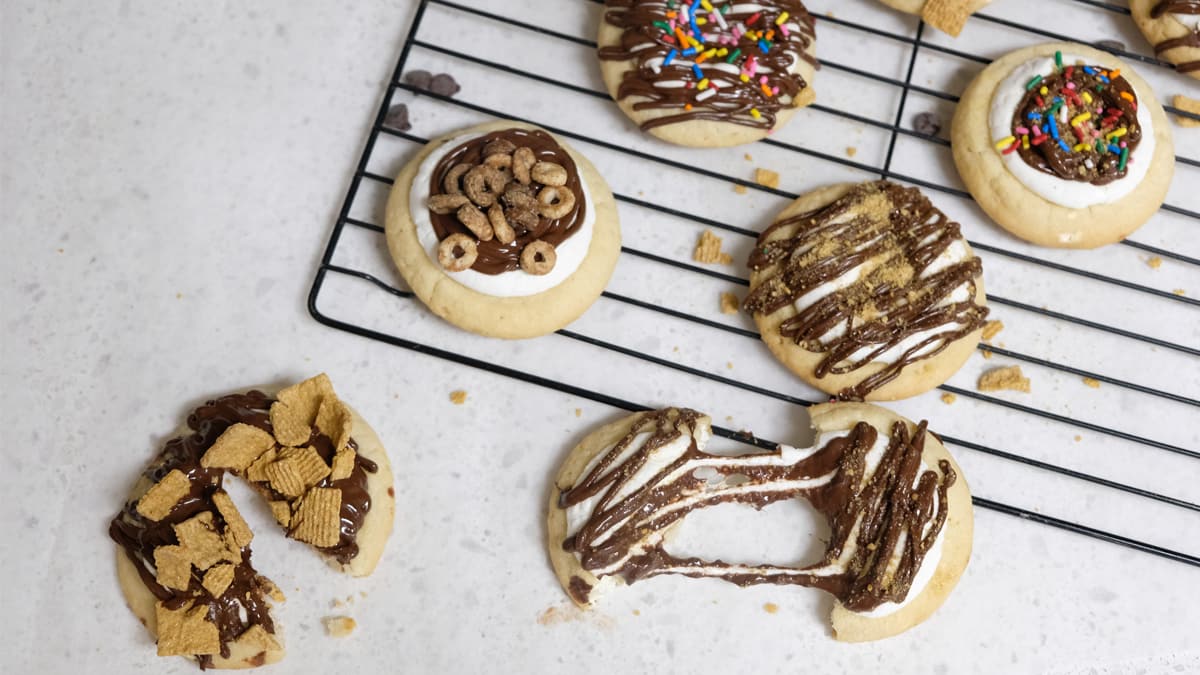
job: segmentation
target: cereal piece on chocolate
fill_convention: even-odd
[[[237,471],[245,470],[256,459],[276,444],[271,434],[255,426],[243,423],[236,423],[227,428],[201,458],[201,466],[205,468],[228,468]]]
[[[292,407],[278,400],[270,407],[270,420],[273,428],[275,439],[287,446],[297,446],[307,442],[311,436],[311,425],[306,420],[300,409]]]
[[[312,446],[302,448],[290,448],[279,456],[281,457],[266,469],[268,481],[273,489],[287,497],[294,498],[303,495],[308,488],[319,482],[330,473],[330,469]]]
[[[982,332],[982,340],[989,341],[1004,329],[1004,325],[1002,321],[998,320],[994,320],[985,322]]]
[[[532,180],[531,170],[537,162],[534,152],[529,147],[520,147],[515,150],[512,156],[512,162],[511,166],[515,180],[522,185],[528,186]]]
[[[527,185],[515,184],[511,184],[506,187],[502,200],[505,205],[514,208],[537,209],[537,201],[534,189]]]
[[[332,398],[327,398],[322,402],[317,414],[316,425],[321,433],[329,437],[333,441],[335,453],[348,446],[352,425],[352,418],[348,408],[339,400]]]
[[[778,188],[780,184],[780,177],[779,173],[768,169],[760,168],[756,168],[755,173],[755,182],[763,186],[771,188]]]
[[[541,189],[537,197],[538,211],[541,216],[551,220],[566,217],[575,206],[576,200],[573,191],[565,187],[548,186]]]
[[[352,617],[344,616],[332,616],[321,619],[326,631],[329,636],[337,638],[348,637],[358,625]]]
[[[191,558],[181,546],[176,545],[158,546],[154,551],[154,562],[156,570],[156,579],[159,584],[165,587],[178,590],[187,590],[191,580]]]
[[[190,482],[185,474],[176,469],[166,474],[160,481],[152,486],[139,500],[136,507],[137,512],[148,519],[157,522],[170,513],[173,508],[190,490]]]
[[[214,599],[222,596],[231,584],[234,578],[235,566],[229,563],[222,563],[212,567],[205,573],[202,584],[205,589],[209,592]]]
[[[512,155],[517,148],[517,146],[507,139],[502,138],[498,138],[491,141],[484,146],[481,153],[483,158],[488,158],[494,155]]]
[[[562,166],[554,162],[537,161],[531,169],[531,178],[535,181],[545,186],[561,187],[567,185],[568,175],[566,169]]]
[[[173,527],[182,549],[191,559],[194,565],[202,571],[221,561],[237,562],[238,560],[229,549],[223,537],[216,531],[212,512],[205,511],[181,523],[175,524]]]
[[[1020,366],[1009,366],[992,369],[982,374],[978,380],[977,387],[980,391],[992,391],[1007,390],[1023,392],[1031,392],[1030,380],[1023,375]]]
[[[253,538],[253,534],[246,522],[241,516],[229,495],[224,490],[219,490],[212,495],[212,499],[220,514],[226,523],[225,533],[240,549],[248,546]]]
[[[458,194],[448,194],[434,195],[430,196],[427,202],[427,208],[436,214],[443,215],[455,212],[462,207],[469,204],[470,200],[464,195],[460,193]]]
[[[508,244],[513,242],[516,237],[515,231],[505,217],[504,210],[500,203],[495,203],[488,209],[487,216],[495,238],[502,244]]]
[[[331,547],[337,545],[340,538],[340,514],[342,494],[339,488],[320,488],[314,487],[306,493],[293,514],[293,524],[291,534],[295,539],[309,543],[319,547]]]
[[[256,575],[256,582],[266,595],[277,602],[286,602],[286,597],[273,581],[267,577],[262,575]]]
[[[278,640],[261,625],[255,624],[241,634],[234,642],[235,644],[261,650],[270,651],[283,649]]]
[[[480,165],[472,168],[463,179],[463,191],[474,204],[481,207],[490,206],[505,189],[508,181],[499,171],[487,166]]]
[[[284,527],[289,527],[291,522],[291,509],[289,504],[286,500],[269,501],[269,506],[273,515],[279,524]]]
[[[327,398],[337,398],[327,374],[322,373],[313,377],[288,387],[279,392],[277,399],[295,410],[297,415],[303,420],[305,424],[311,425],[314,421],[321,402]]]
[[[354,467],[357,453],[352,449],[348,447],[344,447],[336,453],[333,459],[330,477],[330,481],[337,481],[346,479],[352,474]]]
[[[207,620],[208,608],[207,604],[188,604],[174,610],[167,607],[163,602],[159,601],[156,605],[157,631],[158,637],[157,652],[159,656],[179,655],[184,656],[218,654],[221,649],[220,639],[217,626]]]
[[[443,179],[443,189],[447,194],[452,195],[462,194],[461,181],[462,177],[475,166],[469,163],[460,163],[450,168],[445,175]]]
[[[467,235],[460,233],[454,233],[442,240],[438,247],[438,261],[446,270],[454,272],[467,270],[474,264],[478,256],[477,242]]]
[[[513,160],[511,155],[507,154],[493,154],[485,158],[483,164],[488,167],[500,171],[511,168]]]
[[[693,259],[698,262],[709,264],[715,263],[728,264],[732,263],[732,256],[721,251],[722,239],[714,234],[709,230],[705,230],[702,234],[693,252]]]
[[[481,241],[490,241],[493,237],[494,233],[488,218],[479,208],[471,204],[464,204],[457,210],[456,215],[457,219],[465,226]]]
[[[724,292],[720,296],[720,309],[723,314],[736,314],[738,311],[740,306],[740,302],[737,296],[734,293]]]
[[[265,469],[276,460],[278,456],[278,452],[276,448],[272,448],[264,453],[247,468],[245,473],[247,480],[258,482],[263,482],[267,480]]]
[[[542,240],[535,240],[525,246],[520,255],[520,266],[526,272],[533,275],[544,275],[549,273],[554,267],[556,263],[556,252],[554,246]]]

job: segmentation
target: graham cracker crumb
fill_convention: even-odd
[[[1100,388],[1101,384],[1099,380],[1089,377],[1084,377],[1083,380],[1084,384],[1092,388]]]
[[[753,156],[749,153],[745,153],[744,156],[745,161],[753,161]]]
[[[264,650],[280,650],[281,646],[277,639],[270,633],[265,630],[261,625],[255,624],[241,634],[235,641],[235,643]]]
[[[952,393],[947,392],[942,394],[940,398],[943,403],[949,405],[954,403],[956,399],[956,395]]]
[[[226,523],[225,532],[240,549],[249,545],[254,535],[245,520],[241,516],[229,495],[224,490],[219,490],[212,495],[213,501],[218,511]]]
[[[342,497],[341,490],[336,488],[314,488],[308,491],[293,514],[293,526],[291,534],[296,539],[321,547],[330,547],[336,545],[340,538],[340,513]]]
[[[998,320],[994,320],[985,322],[982,331],[982,341],[989,341],[1004,329],[1004,325],[1002,321]]]
[[[330,476],[330,481],[338,481],[349,477],[353,472],[356,456],[356,452],[352,449],[348,447],[344,447],[335,453],[332,464]]]
[[[266,468],[275,462],[278,456],[278,452],[275,448],[271,448],[258,457],[246,470],[245,474],[247,479],[252,481],[263,482],[267,481]]]
[[[732,370],[734,366],[732,363],[733,362],[727,362],[726,366],[728,370],[729,369]]]
[[[1146,264],[1153,269],[1157,269],[1161,267],[1163,261],[1161,257],[1156,255],[1146,260]]]
[[[746,186],[739,184],[735,184],[733,187],[734,192],[738,194],[746,194],[748,190]]]
[[[256,575],[256,581],[263,589],[266,594],[276,602],[282,602],[286,601],[286,597],[276,584],[268,578],[261,575]]]
[[[279,524],[284,527],[290,526],[291,516],[291,510],[287,501],[281,500],[268,502],[273,515]]]
[[[1075,435],[1074,438],[1075,441],[1078,442],[1082,441],[1082,436],[1080,435]]]
[[[981,391],[992,391],[1005,390],[1018,391],[1027,393],[1031,391],[1029,379],[1023,376],[1020,366],[1008,366],[992,369],[982,374],[978,381],[977,388]]]
[[[849,157],[854,157],[857,152],[857,148],[853,146],[848,146],[846,149],[846,155]]]
[[[693,260],[706,264],[718,263],[723,264],[730,264],[732,261],[732,255],[721,251],[722,239],[711,232],[711,230],[705,230],[701,235],[699,240],[693,252]]]
[[[460,390],[456,390],[451,392],[449,396],[451,402],[456,405],[460,405],[464,404],[467,398],[467,392]]]
[[[771,188],[778,188],[780,184],[780,177],[779,173],[772,170],[761,168],[755,168],[755,182],[763,186]]]
[[[233,581],[234,577],[235,565],[228,563],[222,563],[211,568],[205,573],[202,584],[214,599],[221,597]]]
[[[154,521],[158,521],[168,515],[173,508],[190,490],[190,482],[185,474],[176,469],[171,471],[149,489],[139,500],[136,507],[137,512],[148,519]]]
[[[1177,93],[1173,98],[1173,106],[1178,109],[1195,114],[1200,114],[1200,100],[1191,98]],[[1175,120],[1180,126],[1187,127],[1193,127],[1200,126],[1200,121],[1189,118],[1176,115]]]
[[[768,602],[763,605],[764,611],[769,614],[773,614],[777,613],[779,609],[778,605],[774,603]]]
[[[206,619],[209,607],[205,604],[194,605],[188,604],[174,610],[168,608],[160,600],[156,605],[157,631],[158,637],[157,654],[161,656],[183,655],[185,656],[218,654],[221,648],[218,627]]]
[[[275,445],[275,439],[267,432],[257,427],[243,423],[236,423],[227,428],[201,458],[201,465],[206,468],[226,468],[242,472],[264,453]]]
[[[1184,289],[1180,288],[1179,289],[1175,289],[1171,292],[1178,296],[1182,296],[1186,295],[1186,293]]]
[[[727,292],[720,293],[720,309],[723,314],[735,314],[739,311],[740,302],[737,296],[733,293]]]
[[[327,634],[333,637],[338,638],[346,637],[352,633],[356,627],[357,623],[353,618],[346,616],[332,616],[321,619]]]
[[[574,413],[577,418],[581,417],[582,413],[582,409],[580,408],[575,408]]]
[[[981,354],[984,359],[990,359],[993,357],[993,353],[989,350],[983,349],[982,351],[981,349]]]

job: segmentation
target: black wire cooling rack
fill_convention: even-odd
[[[715,230],[749,245],[758,232],[735,219],[710,215],[614,185],[626,240],[614,282],[583,320],[538,341],[537,356],[521,344],[471,337],[429,315],[390,268],[382,233],[382,200],[406,154],[438,134],[419,135],[388,126],[388,111],[406,100],[417,118],[460,117],[468,123],[505,118],[534,123],[572,141],[584,152],[731,190],[722,201],[742,199],[731,187],[783,203],[797,194],[737,176],[728,154],[721,164],[697,162],[694,154],[668,151],[631,128],[592,77],[568,80],[510,55],[515,48],[535,44],[540,58],[567,58],[594,63],[592,32],[601,15],[599,0],[477,1],[421,0],[312,285],[308,309],[319,322],[342,330],[624,410],[652,408],[647,398],[612,384],[619,375],[672,381],[676,397],[658,390],[648,397],[680,403],[697,388],[715,398],[744,396],[785,406],[819,403],[819,395],[768,366],[742,378],[709,357],[689,360],[667,352],[648,325],[707,344],[736,345],[731,353],[763,351],[751,324],[639,291],[639,283],[618,284],[622,275],[665,274],[715,305],[716,291],[744,289],[747,278],[688,260],[697,229],[662,235],[675,244],[629,234],[657,219]],[[968,471],[975,484],[984,470],[997,478],[974,485],[976,506],[1200,567],[1200,451],[1193,431],[1200,427],[1200,346],[1196,342],[1200,300],[1147,282],[1143,263],[1149,255],[1177,267],[1176,278],[1200,285],[1199,213],[1195,196],[1176,188],[1150,227],[1159,226],[1158,241],[1129,240],[1101,252],[1067,253],[1029,247],[992,229],[964,227],[974,248],[1004,281],[1027,275],[1113,300],[1117,319],[1046,307],[1046,298],[1009,295],[1005,284],[988,289],[992,309],[1053,331],[1067,331],[1079,358],[1065,358],[1034,335],[1027,351],[983,344],[980,353],[1060,379],[1087,380],[1104,391],[1061,392],[1069,399],[1106,395],[1112,400],[1096,414],[1073,414],[1070,409],[975,391],[967,380],[939,388],[973,406],[967,410],[925,407],[934,423],[957,415],[1050,429],[1045,438],[1007,444],[993,433],[985,439],[942,434],[962,461],[976,455],[985,468]],[[818,102],[803,112],[879,134],[877,163],[777,136],[736,152],[773,152],[814,173],[886,178],[926,188],[944,209],[940,195],[971,203],[945,159],[934,172],[907,168],[898,159],[949,147],[943,135],[918,132],[905,122],[925,108],[940,109],[947,124],[957,91],[988,58],[967,50],[997,54],[1026,44],[1070,38],[1028,23],[1019,3],[1012,0],[975,15],[968,24],[976,39],[949,40],[913,18],[836,3],[807,3],[818,18]],[[1155,58],[1142,55],[1101,34],[1114,16],[1131,26],[1128,7],[1089,0],[1049,0],[1029,5],[1084,17],[1068,26],[1095,27],[1096,39],[1076,38],[1135,62],[1163,97],[1170,90],[1196,95],[1198,86]],[[466,86],[460,96],[444,96],[404,83],[406,69],[431,63],[502,80],[513,101],[473,100]],[[885,103],[871,108],[824,103],[822,85],[829,77],[846,86],[874,89]],[[1173,434],[1130,428],[1109,412],[1163,408]],[[899,55],[891,70],[823,51],[830,39],[861,43],[883,59]],[[1120,307],[1148,305],[1150,315],[1185,327],[1173,333],[1120,325]],[[920,80],[925,65],[940,58],[957,62],[961,74],[942,86]],[[1096,498],[1130,512],[1132,524],[1087,522]],[[1200,159],[1178,155],[1175,187],[1200,185]],[[775,443],[717,425],[714,434],[770,449]],[[1092,456],[1072,449],[1071,432],[1089,433],[1099,448]],[[579,358],[600,362],[611,377],[587,376],[570,364]],[[1087,359],[1091,346],[1125,355],[1132,365],[1106,358]],[[1143,526],[1164,520],[1174,536],[1157,538]],[[576,106],[610,119],[596,132]],[[1132,476],[1118,467],[1148,460],[1153,470]],[[1053,496],[1040,502],[1028,496],[1030,488]],[[1147,48],[1128,27],[1127,44]],[[1089,491],[1086,501],[1073,496],[1081,485]],[[1167,105],[1168,114],[1197,118]],[[753,219],[769,223],[769,211]],[[605,330],[616,323],[629,331]]]

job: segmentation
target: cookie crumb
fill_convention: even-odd
[[[780,184],[780,177],[779,173],[768,169],[760,168],[755,168],[755,182],[763,186],[771,188],[778,188]]]
[[[778,605],[774,603],[768,602],[763,605],[763,610],[769,614],[773,614],[777,613],[779,609]]]
[[[745,161],[753,161],[753,156],[749,153],[745,153],[744,156]]]
[[[990,359],[993,357],[993,353],[989,350],[983,349],[982,351],[981,349],[981,354],[984,359]]]
[[[1200,115],[1200,100],[1190,98],[1181,94],[1176,94],[1173,98],[1173,106],[1178,109],[1190,113]],[[1176,121],[1180,126],[1189,127],[1193,127],[1200,126],[1200,120],[1177,115],[1175,117]]]
[[[722,239],[711,232],[711,230],[705,230],[702,234],[693,252],[693,260],[707,264],[717,263],[722,264],[732,264],[732,255],[721,251]]]
[[[845,151],[848,157],[854,157],[857,152],[857,148],[853,146],[848,146]]]
[[[941,401],[946,404],[949,405],[954,403],[956,399],[956,394],[946,392],[941,395]]]
[[[582,413],[582,409],[580,408],[574,408],[574,413],[577,418],[581,417]]]
[[[981,374],[976,387],[981,391],[994,391],[1005,390],[1018,391],[1027,393],[1031,391],[1030,380],[1023,375],[1020,366],[1007,366],[993,369]]]
[[[720,293],[720,309],[723,314],[736,314],[738,311],[740,306],[740,302],[737,296],[733,293],[727,292]]]
[[[1078,442],[1082,441],[1082,436],[1080,435],[1075,435],[1074,438],[1075,441]]]
[[[1180,288],[1172,290],[1172,293],[1178,296],[1182,296],[1186,295],[1186,293],[1184,289]]]
[[[641,613],[640,610],[634,609],[633,611],[632,609],[632,614],[635,616],[640,616]]]
[[[452,403],[456,405],[463,405],[466,401],[468,393],[463,390],[456,390],[449,393],[449,398]]]
[[[738,194],[746,194],[748,190],[746,186],[739,184],[735,184],[733,187],[734,192]]]
[[[1153,269],[1157,269],[1160,268],[1163,262],[1162,258],[1159,256],[1154,256],[1146,260],[1146,264]]]
[[[734,366],[733,366],[732,362],[727,362],[726,366],[728,370],[729,369],[732,370]]]
[[[327,634],[332,637],[341,638],[348,636],[354,631],[357,625],[356,621],[352,618],[347,616],[332,616],[321,619]]]
[[[982,341],[989,341],[1004,329],[1004,325],[1002,321],[998,320],[994,320],[985,322],[982,332]]]
[[[1089,377],[1083,377],[1083,381],[1086,386],[1093,388],[1100,388],[1101,384],[1099,380]]]

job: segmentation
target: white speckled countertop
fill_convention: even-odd
[[[538,388],[321,326],[306,312],[305,299],[374,111],[413,14],[413,2],[216,2],[5,2],[0,9],[0,203],[5,211],[0,296],[0,420],[5,428],[1,562],[5,592],[0,671],[10,673],[195,672],[190,662],[155,657],[153,642],[122,604],[105,529],[139,470],[195,401],[249,384],[287,381],[323,370],[384,438],[397,473],[397,523],[385,558],[374,576],[360,581],[336,576],[304,548],[271,532],[262,508],[244,508],[261,531],[254,544],[256,564],[289,594],[278,612],[290,653],[277,672],[581,672],[1200,673],[1200,569],[978,508],[974,557],[957,590],[927,623],[899,637],[866,646],[836,643],[824,625],[829,601],[813,590],[766,587],[742,589],[712,581],[659,579],[632,586],[586,616],[571,608],[550,571],[542,541],[543,498],[559,457],[589,429],[621,413],[592,401]],[[1138,502],[1100,487],[1058,493],[1058,482],[1009,476],[997,462],[959,455],[978,494],[1068,516],[1113,512],[1116,530],[1197,556],[1196,512]],[[1078,447],[1066,463],[1200,502],[1200,460],[1166,457],[1088,437],[1037,451],[1042,438],[996,417],[996,436],[1051,462],[1060,447]],[[1200,419],[1193,406],[1159,407],[1117,392],[1101,406],[1068,377],[1034,404],[1052,410],[1058,400],[1103,422],[1124,414],[1154,422],[1147,434],[1196,449]],[[774,438],[789,427],[744,400],[728,403],[711,387],[650,371],[618,392],[639,401],[693,405]],[[1153,271],[1129,248],[1110,248],[1087,260],[1135,283],[1200,292],[1197,268],[1170,262]],[[1123,366],[1121,348],[1102,341],[1090,363],[1196,375],[1196,359],[1148,356]],[[934,394],[896,407],[903,413],[970,427],[992,414],[960,400],[953,419]],[[1149,225],[1140,239],[1200,256],[1194,223]],[[1104,311],[1131,312],[1125,299],[1071,286],[1073,312],[1106,321]],[[1054,337],[1008,311],[1009,348],[1033,350]],[[1196,309],[1171,309],[1183,324],[1154,333],[1177,343],[1200,344]],[[799,157],[777,159],[789,190],[819,183]],[[1022,276],[999,261],[989,291],[1025,298]],[[341,641],[324,635],[320,618],[342,613],[358,620],[358,631]],[[462,68],[463,96],[484,103],[506,97]],[[851,60],[860,49],[834,27],[818,46]],[[731,357],[741,369],[770,363],[753,344],[740,343]],[[642,352],[694,346],[674,331],[637,346]],[[574,8],[546,18],[565,31],[598,14]],[[414,106],[414,135],[433,136],[445,124]],[[627,241],[654,248],[653,237],[623,210]],[[607,319],[645,320],[600,308],[580,324],[601,333]],[[615,111],[592,102],[605,126],[637,138]],[[1200,131],[1176,131],[1181,153],[1200,157]],[[598,150],[597,163],[621,191],[632,183]],[[584,85],[597,86],[591,65],[573,56],[553,66],[588,70]],[[1200,203],[1177,179],[1171,199],[1194,210]],[[910,20],[871,8],[885,27],[911,27]],[[433,340],[458,345],[459,335],[436,323]],[[437,68],[437,53],[414,54],[413,66]],[[1196,399],[1200,381],[1183,376],[1179,392]],[[958,383],[968,389],[981,364],[976,356]],[[1146,51],[1132,27],[1121,26],[1118,37]],[[622,266],[614,283],[629,286],[637,270]],[[798,118],[787,138],[803,140],[807,123]],[[978,223],[985,241],[1014,242]],[[694,232],[670,245],[686,257]],[[1161,97],[1178,92],[1183,79],[1164,81]],[[467,390],[466,405],[451,405],[448,393]],[[834,101],[840,72],[825,70]],[[1147,456],[1147,472],[1126,468]],[[813,139],[841,151],[847,142]]]

